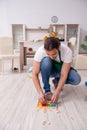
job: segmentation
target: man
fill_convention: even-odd
[[[60,42],[58,38],[50,37],[49,38],[48,37],[44,43],[44,45],[40,47],[36,53],[34,58],[33,69],[33,73],[32,75],[33,81],[39,95],[39,101],[43,103],[46,103],[47,100],[50,100],[51,103],[57,103],[59,95],[61,91],[62,90],[65,83],[68,84],[76,85],[80,83],[81,79],[80,76],[77,71],[71,68],[72,60],[72,53],[71,49],[67,46],[63,44],[60,44]],[[54,77],[54,78],[53,82],[56,88],[54,93],[52,94],[49,82],[50,77]],[[40,71],[41,73],[43,84],[44,85],[42,89],[40,82],[39,77],[39,75]]]

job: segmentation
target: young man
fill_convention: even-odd
[[[77,71],[71,68],[72,60],[72,53],[71,49],[67,46],[63,44],[60,44],[60,42],[58,38],[48,37],[44,43],[44,45],[39,48],[36,53],[34,58],[33,69],[33,81],[39,95],[39,101],[43,103],[46,103],[47,100],[50,100],[52,104],[53,103],[57,103],[59,95],[61,91],[62,90],[65,83],[68,84],[76,85],[80,83],[81,79],[80,76]],[[56,88],[54,93],[52,94],[49,82],[50,77],[54,77],[54,78],[53,82]],[[40,82],[39,77],[39,75],[40,71],[41,73],[43,84],[44,85],[42,89]]]

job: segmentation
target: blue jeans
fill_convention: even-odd
[[[49,81],[50,77],[54,77],[57,84],[60,78],[60,71],[57,70],[53,65],[52,59],[48,57],[46,57],[42,59],[40,68],[42,76],[42,80],[44,85],[43,88],[45,93],[50,92],[50,86]],[[66,84],[70,84],[75,85],[79,84],[81,80],[81,78],[77,71],[76,71],[72,69],[71,71],[70,69],[66,82]]]

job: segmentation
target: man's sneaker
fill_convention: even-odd
[[[52,81],[55,87],[56,90],[58,84],[54,81],[56,80],[54,78]]]
[[[52,81],[55,87],[56,90],[58,84],[54,81],[56,80],[54,78]],[[63,88],[60,90],[63,91]]]
[[[49,92],[45,94],[46,101],[51,101],[51,99],[53,95],[53,93],[51,92]]]

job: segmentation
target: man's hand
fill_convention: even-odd
[[[46,103],[45,95],[42,93],[40,94],[39,95],[39,102],[44,103]]]
[[[51,99],[51,103],[57,103],[58,101],[59,94],[55,91]]]

